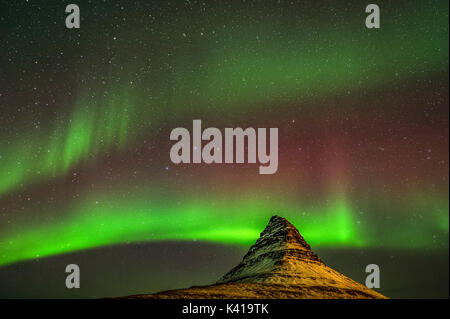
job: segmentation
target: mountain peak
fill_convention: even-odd
[[[268,224],[261,233],[259,238],[244,257],[241,263],[222,277],[219,282],[241,281],[252,282],[259,282],[264,281],[275,274],[283,270],[284,271],[299,262],[315,263],[324,264],[316,254],[312,251],[310,246],[300,234],[296,227],[284,218],[275,215],[271,217]]]
[[[275,239],[281,243],[296,245],[300,245],[303,249],[311,251],[311,247],[300,234],[297,228],[286,219],[280,216],[274,215],[270,219],[268,224],[260,235],[260,239],[264,238],[266,241],[269,237],[275,241]]]
[[[216,284],[168,291],[147,295],[128,296],[131,298],[229,298],[233,299],[252,298],[349,298],[387,298],[382,295],[349,278],[325,265],[313,251],[294,225],[284,218],[277,216],[273,216],[254,245],[249,250],[240,263],[225,275]]]

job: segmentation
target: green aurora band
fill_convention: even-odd
[[[343,194],[336,193],[333,199],[322,205],[310,205],[293,198],[275,202],[264,198],[261,194],[244,194],[238,198],[202,198],[198,196],[188,195],[190,199],[179,202],[174,200],[169,203],[160,199],[149,199],[150,190],[139,192],[125,192],[96,196],[96,200],[86,200],[73,209],[68,215],[50,223],[43,222],[23,227],[18,230],[5,233],[0,244],[0,266],[23,260],[34,259],[79,250],[115,244],[167,240],[197,240],[246,246],[253,244],[266,224],[269,217],[275,213],[280,212],[297,226],[303,235],[313,246],[344,247],[383,247],[409,249],[437,248],[432,235],[448,236],[448,201],[441,201],[437,198],[431,201],[436,206],[433,210],[435,215],[421,225],[406,223],[400,218],[386,223],[384,233],[387,238],[374,236],[379,230],[375,229],[371,232],[371,219],[358,214]],[[420,212],[430,207],[429,203],[419,199],[409,205],[410,213]],[[422,233],[418,236],[418,227]]]
[[[213,202],[191,200],[179,205],[162,204],[149,207],[142,202],[138,203],[133,198],[113,204],[109,198],[107,202],[97,201],[83,205],[70,214],[69,218],[60,225],[56,223],[45,225],[34,225],[28,230],[23,230],[15,234],[9,234],[3,243],[0,258],[0,265],[22,260],[37,258],[82,249],[129,242],[141,242],[161,240],[199,240],[230,244],[248,245],[254,242],[267,221],[265,217],[271,214],[275,208],[296,211],[295,203],[276,204],[268,202],[261,202],[260,198],[252,198],[248,195],[246,199],[232,203],[218,199]],[[338,200],[332,205],[312,213],[302,219],[302,231],[308,239],[316,244],[351,245],[360,246],[366,243],[359,235],[352,222],[351,213],[343,200]],[[219,225],[211,229],[211,224]],[[243,210],[247,214],[238,214]]]

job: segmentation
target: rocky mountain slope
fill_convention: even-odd
[[[355,298],[370,299],[387,298],[378,293],[326,266],[324,262],[318,257],[293,225],[285,219],[277,216],[273,216],[259,238],[244,257],[241,263],[227,273],[216,283],[212,285],[173,290],[145,295],[134,295],[126,298],[230,298],[236,299],[247,298],[327,298],[340,299]]]

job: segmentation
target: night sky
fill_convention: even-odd
[[[30,265],[48,265],[47,273],[61,272],[63,286],[65,273],[61,258],[71,263],[89,264],[89,271],[101,277],[101,270],[110,267],[122,275],[115,285],[108,283],[108,289],[80,292],[80,296],[101,296],[153,291],[214,280],[236,264],[250,245],[254,243],[272,215],[280,215],[292,222],[325,262],[332,260],[344,274],[352,272],[363,254],[364,262],[384,264],[386,273],[394,273],[386,261],[395,258],[395,271],[411,272],[411,277],[387,283],[393,290],[417,289],[414,296],[425,296],[411,283],[419,272],[413,273],[413,264],[422,265],[438,277],[426,289],[441,289],[439,275],[447,281],[444,293],[448,298],[449,204],[449,1],[378,1],[381,11],[381,29],[366,29],[364,1],[75,1],[81,12],[81,29],[65,28],[67,1],[0,1],[0,7],[0,296],[45,296],[43,286],[24,285],[23,278],[41,273]],[[179,126],[192,130],[192,120],[201,118],[203,127],[279,128],[279,169],[274,175],[258,175],[258,164],[172,164],[169,155],[171,130]],[[161,278],[145,286],[133,287],[133,283],[148,277]],[[187,271],[182,266],[195,260],[202,260]],[[359,277],[354,278],[364,282],[363,264]],[[10,293],[15,285],[25,287]],[[60,291],[53,296],[67,297]]]

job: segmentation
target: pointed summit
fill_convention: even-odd
[[[296,244],[302,247],[307,250],[311,250],[311,248],[300,234],[298,230],[288,221],[284,218],[275,215],[270,219],[268,224],[261,234],[259,240],[276,239],[280,244],[283,242],[287,244]]]
[[[264,281],[268,277],[282,269],[289,268],[293,263],[301,261],[309,263],[313,263],[324,264],[317,255],[313,252],[308,244],[293,225],[284,218],[277,216],[273,216],[255,244],[249,250],[240,264],[222,277],[219,282],[241,281],[252,282],[259,282]]]
[[[256,243],[252,246],[239,264],[227,273],[215,284],[208,286],[194,287],[183,289],[167,291],[149,295],[130,296],[129,298],[195,298],[199,299],[224,298],[231,299],[254,298],[277,298],[281,299],[294,298],[299,299],[303,298],[322,299],[328,298],[337,299],[377,299],[386,297],[378,293],[326,266],[312,250],[310,246],[300,234],[296,227],[282,217],[273,216],[266,227],[261,233]]]

